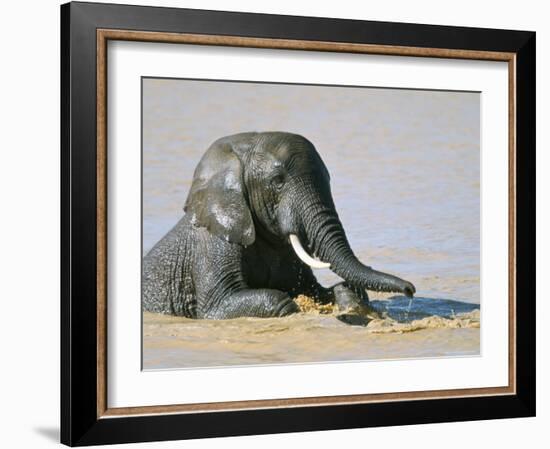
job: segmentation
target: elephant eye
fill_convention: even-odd
[[[284,176],[281,174],[277,174],[271,179],[271,183],[275,188],[279,189],[283,186],[284,182]]]

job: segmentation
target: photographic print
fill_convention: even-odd
[[[535,32],[88,3],[76,3],[61,6],[61,442],[70,445],[105,444],[535,416],[535,232]]]
[[[143,369],[159,369],[480,355],[480,93],[474,92],[263,83],[220,80],[143,78],[142,83],[142,241]]]

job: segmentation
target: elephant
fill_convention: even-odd
[[[209,147],[196,167],[184,209],[185,213],[177,223],[142,259],[142,306],[145,311],[202,319],[226,319],[242,317],[280,317],[299,312],[293,299],[301,293],[323,304],[355,305],[368,304],[367,290],[401,293],[411,298],[416,291],[413,284],[395,276],[377,271],[361,263],[352,251],[332,198],[329,172],[313,144],[301,135],[285,132],[246,132],[220,138]],[[324,287],[317,280],[312,269],[329,268],[344,280],[332,287]]]

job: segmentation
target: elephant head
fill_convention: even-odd
[[[256,239],[263,239],[273,245],[290,245],[302,261],[313,268],[329,268],[353,286],[370,290],[402,293],[411,297],[415,292],[415,287],[411,283],[394,276],[376,271],[360,262],[352,251],[335,207],[331,193],[329,173],[320,156],[311,142],[300,135],[282,132],[266,132],[262,133],[244,133],[218,139],[207,151],[197,167],[185,208],[194,225],[207,228],[212,234],[232,243],[245,246],[252,245]]]

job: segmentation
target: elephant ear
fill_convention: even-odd
[[[210,147],[201,160],[195,171],[192,185],[184,209],[186,213],[190,215],[191,221],[195,226],[207,228],[210,233],[229,242],[249,246],[255,241],[255,231],[252,216],[245,195],[245,189],[243,181],[243,169],[241,161],[228,143],[215,143]]]

